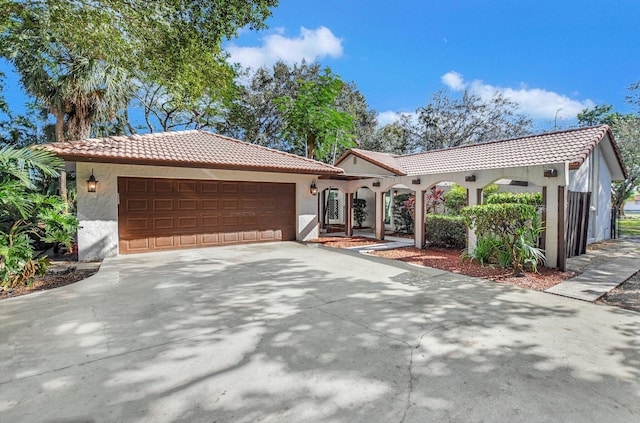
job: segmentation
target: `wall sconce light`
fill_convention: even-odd
[[[380,187],[381,185],[380,181],[376,181],[372,183],[372,186],[375,187]]]
[[[465,178],[465,182],[475,182],[476,180],[476,176],[474,175],[466,175]]]
[[[421,182],[422,181],[418,178],[416,179],[414,179],[410,182],[415,185],[419,185]]]
[[[557,169],[545,169],[544,172],[544,177],[557,177],[558,174]]]
[[[96,192],[98,182],[95,177],[92,168],[92,173],[88,180],[86,181],[87,183],[87,192],[93,193]]]
[[[396,197],[398,195],[398,191],[396,190],[394,190],[393,193],[393,197]]]
[[[310,189],[310,194],[313,195],[317,195],[318,191],[318,189],[316,185],[315,180],[311,182]]]

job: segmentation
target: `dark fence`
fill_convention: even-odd
[[[589,213],[591,193],[576,192],[568,191],[567,216],[567,228],[565,244],[566,257],[568,258],[584,254],[586,250],[589,221]]]

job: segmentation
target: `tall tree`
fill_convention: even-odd
[[[412,139],[411,135],[407,130],[405,126],[402,122],[393,122],[377,129],[371,138],[359,144],[359,148],[387,153],[400,155],[408,153],[412,148]]]
[[[274,100],[284,96],[295,97],[303,81],[318,80],[320,73],[320,66],[317,62],[309,63],[303,60],[300,64],[288,65],[280,60],[271,67],[262,67],[253,72],[246,70],[241,78],[242,81],[237,88],[237,93],[227,109],[224,118],[217,127],[220,133],[260,145],[285,151],[294,152],[295,146],[290,144],[283,138],[284,124],[282,113]]]
[[[624,181],[612,182],[612,205],[621,211],[625,201],[633,194],[640,184],[640,81],[629,86],[629,94],[625,97],[625,101],[637,109],[635,114],[631,113],[625,114],[613,111],[613,106],[604,104],[595,106],[591,109],[585,109],[577,115],[579,124],[583,126],[591,126],[601,124],[608,124],[612,130],[627,170],[628,178]]]
[[[278,106],[277,98],[286,97],[292,99],[298,98],[301,87],[307,82],[321,83],[322,70],[319,63],[302,61],[298,64],[289,65],[280,61],[270,67],[263,67],[253,72],[246,71],[238,87],[238,93],[229,106],[224,117],[217,126],[217,130],[221,133],[261,145],[301,155],[306,155],[304,142],[299,142],[285,133],[284,110]],[[343,83],[333,105],[337,111],[347,113],[353,117],[354,135],[357,141],[368,139],[375,131],[377,124],[375,111],[369,108],[363,95],[354,82]],[[324,159],[330,161],[342,152],[343,147],[335,143]]]
[[[353,130],[354,132],[353,116],[346,112],[338,109],[336,102],[344,85],[340,78],[326,68],[318,81],[306,81],[300,86],[296,97],[285,96],[278,98],[276,102],[285,120],[284,135],[291,143],[300,146],[305,146],[308,158],[316,158],[321,160],[329,158],[330,152],[337,147],[346,148],[355,145]]]
[[[407,120],[403,121],[405,129],[413,135],[414,149],[419,151],[438,149],[526,135],[531,132],[532,120],[526,116],[518,112],[518,105],[497,92],[488,100],[474,94],[466,89],[459,98],[452,98],[447,91],[441,90],[433,95],[430,102],[416,111],[417,117],[416,121]]]

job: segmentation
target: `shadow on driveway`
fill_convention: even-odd
[[[467,277],[343,251],[288,242],[127,256],[106,260],[99,273],[83,282],[36,295],[0,302],[1,359],[0,410],[4,421],[315,421],[419,422],[430,421],[634,421],[640,417],[640,315]]]

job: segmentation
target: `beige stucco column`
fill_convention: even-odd
[[[482,195],[483,189],[481,188],[475,189],[470,187],[467,191],[467,205],[472,206],[478,205],[482,204]],[[467,250],[470,254],[475,248],[477,243],[477,236],[474,230],[468,229],[467,244]]]
[[[546,204],[544,204],[546,212],[545,249],[546,267],[560,267],[564,265],[564,224],[566,204],[566,198],[565,187],[552,185],[546,186]]]
[[[383,240],[385,232],[385,193],[375,191],[375,235],[376,239]]]
[[[424,248],[424,243],[425,235],[424,231],[425,211],[425,203],[424,199],[425,195],[425,191],[420,189],[415,191],[415,211],[414,222],[415,240],[415,244],[416,248]]]
[[[353,236],[353,201],[354,193],[345,193],[345,210],[344,214],[345,226],[345,232],[346,236]]]

